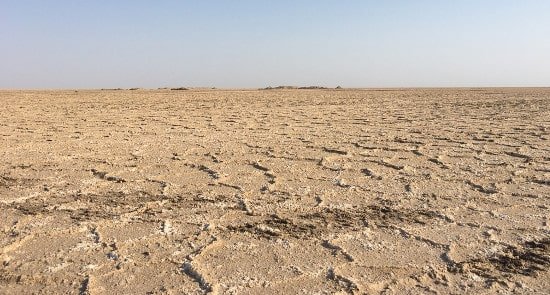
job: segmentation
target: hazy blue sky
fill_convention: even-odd
[[[258,87],[284,85],[318,85],[352,87],[430,86],[550,86],[550,0],[383,0],[284,1],[238,0],[156,1],[0,0],[0,88],[84,88],[185,86]]]

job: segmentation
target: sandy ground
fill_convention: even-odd
[[[550,292],[550,89],[420,89],[392,90],[148,91],[0,91],[0,294],[43,293],[101,294],[146,293],[292,294],[347,293],[353,294],[508,293],[544,294]]]

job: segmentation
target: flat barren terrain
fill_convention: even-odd
[[[508,89],[319,90],[250,90],[20,91],[0,91],[0,294],[121,294],[125,293],[212,294],[355,294],[506,293],[544,294],[550,291],[550,88]]]

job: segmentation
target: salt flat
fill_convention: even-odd
[[[121,293],[222,294],[415,293],[490,293],[501,291],[530,294],[550,292],[550,88],[488,89],[267,90],[0,91],[0,294],[40,293],[107,294]]]

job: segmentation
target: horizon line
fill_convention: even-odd
[[[483,86],[478,85],[466,86],[368,86],[352,87],[336,86],[332,87],[326,86],[303,86],[287,85],[260,87],[226,87],[206,86],[160,87],[115,87],[89,88],[85,87],[63,88],[59,88],[55,87],[51,88],[0,88],[0,91],[72,91],[76,90],[89,91],[122,91],[157,90],[180,91],[207,90],[264,90],[268,91],[285,90],[343,90],[396,89],[477,89],[504,88],[550,88],[550,84],[545,86],[530,86],[526,85],[502,86],[497,85]]]

